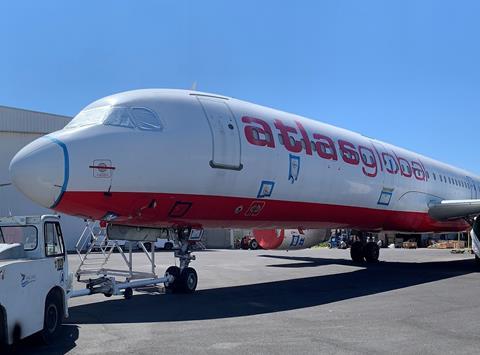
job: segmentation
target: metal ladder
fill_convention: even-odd
[[[81,281],[82,275],[93,275],[106,277],[109,276],[120,276],[128,280],[150,278],[156,278],[155,266],[155,258],[154,243],[152,243],[152,247],[149,252],[141,241],[138,244],[142,252],[146,255],[148,261],[151,266],[151,272],[145,272],[135,271],[133,267],[132,242],[127,241],[127,254],[121,247],[116,240],[111,240],[108,238],[106,228],[101,226],[99,221],[93,221],[89,220],[76,244],[76,252],[80,259],[80,263],[75,274],[77,281]],[[128,269],[113,269],[105,268],[111,256],[114,251],[117,251],[124,261]],[[89,283],[92,280],[88,279]]]
[[[107,236],[106,232],[106,228],[101,227],[98,221],[87,221],[84,229],[76,244],[75,248],[80,260],[80,264],[76,272],[77,279],[79,279],[81,275],[94,273],[97,274],[101,274],[111,255],[116,248],[120,248],[116,241],[110,241]]]

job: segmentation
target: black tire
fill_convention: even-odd
[[[328,249],[332,249],[332,244],[330,243],[327,244]]]
[[[7,323],[6,316],[4,308],[0,305],[0,353],[7,353],[8,340],[8,336]]]
[[[56,293],[55,291],[49,293],[47,297],[45,305],[44,318],[44,326],[41,332],[41,340],[46,344],[51,344],[56,338],[61,327],[64,315],[62,303],[61,296],[58,291]]]
[[[174,293],[179,291],[179,288],[180,268],[176,266],[171,266],[165,271],[165,276],[171,275],[174,277],[174,281],[171,283],[164,282],[164,286],[167,291],[175,292]]]
[[[171,242],[166,242],[164,246],[164,249],[167,250],[172,250],[173,248],[173,243]]]
[[[124,294],[123,295],[126,300],[128,300],[132,298],[133,296],[133,289],[131,287],[127,287],[124,291]]]
[[[374,242],[368,242],[365,246],[363,250],[363,252],[365,259],[368,263],[373,263],[378,262],[380,250],[379,246]]]
[[[180,276],[180,288],[183,293],[193,293],[196,289],[198,282],[198,276],[195,270],[196,269],[194,269],[190,267],[186,267],[182,272]]]
[[[258,246],[258,242],[254,239],[250,240],[249,244],[249,248],[252,250],[257,250],[259,245]]]
[[[351,260],[357,263],[361,263],[364,261],[363,244],[363,243],[359,241],[355,241],[351,246],[350,250]]]
[[[151,251],[152,243],[150,242],[146,242],[145,241],[144,246],[147,251]]]

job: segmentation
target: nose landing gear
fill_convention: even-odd
[[[198,282],[198,275],[194,268],[188,267],[191,261],[195,260],[195,256],[191,254],[194,250],[201,237],[201,234],[193,234],[191,228],[182,228],[177,230],[177,236],[180,249],[176,251],[174,255],[180,260],[180,266],[170,266],[166,271],[165,276],[173,280],[164,283],[166,290],[167,290],[173,293],[193,293],[196,289]]]

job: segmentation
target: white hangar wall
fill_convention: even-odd
[[[42,207],[32,202],[12,185],[2,186],[11,182],[8,169],[11,160],[16,153],[23,147],[32,141],[44,135],[63,128],[70,121],[70,117],[38,112],[2,106],[0,106],[0,216],[17,215],[35,215],[53,213],[53,211]],[[61,215],[62,225],[67,250],[73,250],[76,242],[85,225],[83,220],[78,218],[65,215]]]

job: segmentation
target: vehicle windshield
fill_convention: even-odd
[[[90,125],[98,124],[102,124],[108,111],[110,110],[110,106],[103,106],[105,107],[100,107],[86,110],[82,111],[75,116],[65,127],[66,129],[73,128]]]
[[[34,250],[37,246],[38,238],[38,232],[36,227],[32,226],[0,226],[0,243],[6,244],[21,243],[26,251],[30,250]]]

